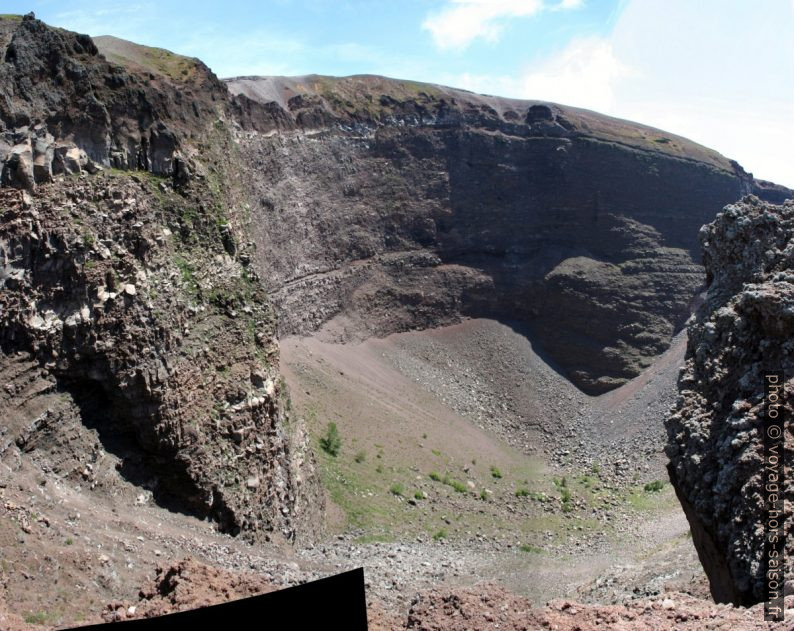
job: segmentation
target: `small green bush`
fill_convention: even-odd
[[[660,480],[655,480],[655,481],[645,484],[644,488],[645,492],[659,492],[664,486],[664,482]]]
[[[354,458],[355,462],[358,463],[363,463],[366,459],[366,452],[362,450],[358,452],[357,452]]]
[[[450,479],[448,485],[452,487],[456,492],[463,493],[467,492],[468,488],[466,484],[464,484],[458,480]]]
[[[520,546],[520,550],[527,553],[536,553],[538,554],[542,552],[542,549],[538,547],[527,544],[523,544]]]
[[[447,533],[444,529],[440,529],[433,535],[433,539],[437,541],[444,539],[447,537]]]
[[[518,488],[515,492],[516,497],[526,497],[530,495],[530,491],[526,488],[522,487]]]
[[[390,487],[390,491],[393,495],[398,496],[402,496],[404,491],[402,484],[396,483]]]
[[[341,439],[336,424],[333,422],[329,422],[327,428],[325,436],[320,439],[320,445],[323,451],[336,458],[341,448]]]
[[[503,477],[501,472],[497,467],[493,466],[490,467],[490,472],[493,478],[497,479],[501,479]]]
[[[42,612],[38,612],[36,613],[31,613],[26,615],[24,619],[27,624],[44,625],[47,621],[47,614]]]
[[[434,471],[429,474],[430,479],[434,481],[441,481],[442,478],[441,478],[440,474]]]
[[[425,497],[423,492],[421,491],[415,491],[414,495],[414,499],[419,500],[423,500],[424,498]]]
[[[567,487],[567,479],[566,477],[558,478],[555,477],[553,480],[555,487],[559,488],[563,488]]]

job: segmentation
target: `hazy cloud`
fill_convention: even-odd
[[[427,16],[422,24],[422,29],[430,32],[437,47],[443,50],[462,50],[476,39],[480,38],[490,42],[496,42],[511,19],[532,17],[547,7],[542,0],[452,0],[441,11]],[[562,0],[555,8],[573,9],[581,5],[581,0]]]
[[[547,100],[591,109],[654,126],[689,138],[735,159],[757,176],[794,187],[794,156],[789,148],[794,144],[794,37],[794,2],[790,0],[767,0],[763,10],[740,0],[627,0],[609,36],[571,40],[565,47],[513,76],[476,76],[465,74],[453,79],[463,87],[480,92],[531,99]]]

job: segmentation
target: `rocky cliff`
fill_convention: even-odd
[[[300,523],[308,533],[317,520],[303,514],[321,509],[304,432],[298,424],[289,422],[288,397],[279,376],[274,313],[250,260],[250,246],[239,240],[248,219],[236,202],[234,177],[225,171],[234,145],[221,121],[229,107],[224,86],[201,63],[178,64],[174,77],[168,65],[156,72],[123,68],[100,55],[90,38],[52,29],[31,16],[0,20],[3,54],[0,66],[3,182],[13,187],[0,190],[0,369],[8,381],[3,398],[0,458],[13,472],[22,453],[38,461],[43,470],[95,485],[97,452],[103,448],[120,456],[120,474],[150,490],[161,504],[216,521],[226,532],[294,539]],[[96,429],[101,445],[69,444],[79,424]]]
[[[322,333],[338,340],[448,323],[470,315],[525,322],[550,360],[583,390],[597,394],[626,382],[661,353],[689,315],[690,301],[703,281],[695,234],[722,206],[753,190],[785,196],[786,189],[757,183],[735,163],[688,140],[651,128],[553,104],[486,97],[444,87],[365,76],[340,79],[313,76],[298,78],[240,78],[227,81],[238,108],[241,152],[250,171],[252,212],[261,220],[254,225],[258,263],[279,311],[281,333]]]
[[[700,234],[709,286],[706,298],[688,327],[689,338],[686,363],[679,380],[680,395],[674,412],[667,421],[669,474],[689,520],[699,556],[710,579],[712,593],[717,601],[748,605],[763,601],[763,565],[764,536],[760,521],[764,508],[762,496],[764,371],[783,370],[788,380],[784,404],[788,422],[785,432],[785,517],[790,535],[794,494],[790,470],[794,447],[794,433],[790,421],[793,408],[791,397],[794,357],[794,201],[777,206],[749,197],[727,207]],[[786,545],[786,575],[791,576],[794,543],[789,535]]]

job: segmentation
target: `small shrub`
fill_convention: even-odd
[[[394,483],[390,488],[390,491],[393,495],[398,496],[402,496],[404,490],[402,485],[398,483]]]
[[[450,479],[448,483],[456,492],[463,493],[467,492],[468,488],[466,484],[464,484],[458,480]]]
[[[442,479],[439,473],[432,471],[434,472],[430,472],[429,476],[431,480],[438,482]]]
[[[487,501],[488,499],[488,495],[489,495],[486,489],[482,489],[480,493],[480,499],[484,501]]]
[[[336,424],[333,422],[329,422],[327,428],[325,436],[320,439],[320,445],[323,451],[336,458],[341,448],[341,439]]]
[[[597,475],[599,474],[601,470],[601,466],[597,463],[594,463],[592,466],[592,470],[593,474]]]
[[[515,492],[516,497],[526,497],[530,495],[530,491],[526,488],[522,487],[518,488]]]
[[[527,544],[523,544],[520,546],[520,550],[527,553],[534,553],[538,554],[542,552],[542,549],[538,547]]]
[[[366,452],[362,450],[358,452],[357,452],[354,458],[355,462],[358,463],[363,463],[366,459]]]
[[[44,625],[47,621],[47,615],[41,611],[36,613],[31,613],[25,616],[25,621],[27,624]]]
[[[379,473],[383,473],[383,468],[381,464],[378,464],[376,468],[376,472]]]
[[[567,487],[562,487],[561,490],[561,499],[564,504],[566,504],[571,501],[572,495],[570,489],[566,488]]]
[[[72,538],[67,538],[65,541],[65,545],[69,546],[73,544],[74,543]]]
[[[444,539],[447,537],[447,532],[443,529],[439,529],[433,536],[433,540],[438,541]]]
[[[503,477],[501,472],[497,467],[493,466],[490,467],[490,472],[493,478],[497,479],[501,479]]]
[[[415,491],[414,495],[414,499],[419,500],[423,500],[424,498],[425,497],[423,492],[421,491]]]
[[[655,480],[655,481],[645,484],[644,488],[645,492],[659,492],[664,486],[664,482],[660,480]]]

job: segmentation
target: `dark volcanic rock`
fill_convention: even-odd
[[[700,232],[709,287],[706,299],[688,328],[689,338],[686,363],[679,380],[680,394],[674,414],[667,419],[669,473],[690,522],[694,541],[711,584],[712,593],[717,601],[746,605],[762,601],[763,568],[761,562],[764,545],[762,524],[763,420],[763,371],[784,369],[787,379],[785,407],[788,420],[794,410],[791,398],[794,357],[794,201],[778,206],[767,204],[752,196],[729,206]],[[784,491],[788,538],[786,546],[786,574],[791,577],[794,542],[790,536],[794,498],[790,469],[794,448],[794,431],[789,421],[785,435],[786,485]]]
[[[341,79],[312,76],[299,79],[247,77],[228,81],[244,113],[241,145],[253,190],[251,210],[261,221],[254,225],[260,267],[279,309],[281,333],[309,333],[325,326],[328,334],[345,339],[450,323],[466,316],[494,317],[527,322],[548,357],[582,389],[599,394],[631,379],[664,349],[690,313],[689,303],[703,280],[695,234],[723,206],[749,192],[756,183],[737,164],[689,141],[646,127],[552,104],[484,97],[450,88],[364,76]]]
[[[15,382],[25,380],[17,354],[34,359],[70,405],[29,404],[10,395],[1,428],[13,439],[0,445],[0,459],[36,452],[46,470],[58,470],[58,459],[44,454],[69,451],[70,426],[76,419],[96,431],[103,448],[121,458],[120,474],[150,491],[161,505],[216,521],[224,531],[255,537],[283,537],[289,540],[318,526],[321,506],[306,435],[299,423],[288,423],[288,395],[279,374],[274,312],[255,272],[247,268],[251,250],[240,238],[246,219],[235,205],[234,170],[228,160],[233,145],[225,123],[217,124],[230,108],[227,90],[203,65],[153,48],[128,69],[103,58],[90,38],[51,28],[30,16],[0,19],[0,148],[9,147],[2,174],[3,184],[27,190],[0,189],[0,368]],[[139,170],[98,173],[100,165]],[[91,481],[90,467],[80,475]]]
[[[51,28],[30,14],[21,19],[0,18],[0,161],[4,160],[2,145],[33,146],[32,167],[34,183],[48,182],[53,171],[54,141],[82,150],[94,163],[125,169],[142,169],[169,176],[173,174],[179,162],[190,159],[190,144],[178,139],[189,137],[191,130],[204,124],[218,114],[218,103],[225,102],[227,90],[206,67],[195,59],[189,73],[175,77],[167,75],[170,66],[162,64],[155,72],[132,72],[102,57],[91,37]],[[3,183],[26,188],[33,186],[27,165],[15,160],[3,168]]]

